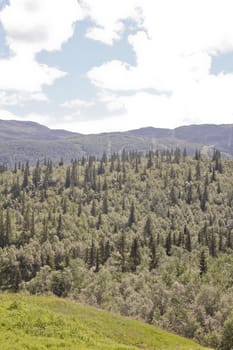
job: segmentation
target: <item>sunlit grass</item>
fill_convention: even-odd
[[[80,305],[73,302],[55,298],[39,297],[32,297],[17,295],[6,295],[0,295],[0,350],[43,350],[47,349],[54,350],[62,349],[69,350],[84,350],[88,349],[105,350],[126,350],[151,349],[198,350],[203,348],[191,341],[166,332],[154,327],[126,318],[115,315],[84,305]]]

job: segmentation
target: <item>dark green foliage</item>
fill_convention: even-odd
[[[230,318],[224,323],[222,339],[221,349],[226,350],[232,350],[233,346],[233,318]]]
[[[205,252],[206,251],[202,250],[200,256],[199,264],[200,268],[200,276],[202,276],[207,273],[207,269],[208,269],[207,265],[207,261],[206,257]]]
[[[158,256],[157,247],[155,242],[153,238],[153,236],[150,241],[150,254],[149,258],[150,256],[149,265],[149,271],[151,271],[157,267],[158,265]]]
[[[132,243],[130,254],[130,263],[131,271],[135,272],[138,265],[139,266],[141,263],[141,256],[139,248],[139,243],[137,238],[135,238]]]
[[[135,207],[134,202],[132,202],[130,210],[130,213],[128,221],[128,225],[131,227],[136,221],[135,211]]]
[[[192,246],[191,235],[189,230],[185,224],[184,231],[185,243],[185,247],[189,253],[190,252],[192,251]]]
[[[169,257],[171,255],[172,241],[172,239],[171,232],[169,232],[166,238],[165,249],[166,249],[166,253]]]
[[[212,345],[220,342],[224,318],[230,317],[229,301],[232,297],[233,207],[233,161],[219,158],[217,152],[211,160],[198,153],[195,157],[184,156],[178,148],[174,150],[152,151],[145,156],[136,152],[113,153],[108,159],[106,155],[75,160],[75,155],[69,166],[61,162],[57,166],[47,159],[31,168],[28,163],[17,164],[12,171],[4,170],[0,175],[0,290],[23,291],[34,293],[53,293],[59,296],[70,296],[77,300],[113,310],[128,316],[136,317],[198,340],[205,344]],[[208,285],[214,290],[206,291]]]
[[[150,239],[152,237],[153,233],[153,225],[151,216],[150,214],[147,218],[144,229],[144,233],[145,239]]]
[[[120,260],[121,270],[123,273],[126,272],[127,267],[126,264],[126,239],[125,234],[126,233],[122,232],[118,245],[118,249],[120,254]]]

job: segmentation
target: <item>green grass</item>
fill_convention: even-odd
[[[205,349],[191,341],[161,330],[157,328],[126,318],[125,318],[84,305],[80,305],[70,301],[66,301],[62,299],[43,297],[32,297],[17,295],[2,294],[0,297],[0,350],[56,350],[60,349],[71,350],[84,350],[88,349],[99,350],[133,350],[146,349],[167,350],[171,349],[178,350],[198,350]]]

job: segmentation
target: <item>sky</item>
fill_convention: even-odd
[[[228,0],[0,0],[0,119],[34,121],[55,129],[64,129],[85,134],[134,129],[148,126],[172,128],[182,125],[210,123],[219,124],[233,124],[233,0]]]

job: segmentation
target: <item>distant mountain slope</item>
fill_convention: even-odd
[[[136,321],[118,316],[83,305],[79,305],[72,302],[54,298],[36,297],[25,297],[17,295],[1,295],[0,300],[0,313],[1,317],[0,334],[0,346],[1,350],[33,350],[54,349],[77,350],[138,350],[143,349],[152,350],[156,349],[177,350],[205,350],[201,346],[189,340]]]
[[[218,148],[226,157],[233,157],[233,125],[196,125],[184,126],[173,129],[166,129],[149,127],[125,132],[104,133],[100,134],[84,135],[63,130],[53,130],[34,122],[10,121],[0,120],[0,162],[5,162],[12,166],[16,162],[29,160],[31,164],[46,157],[52,159],[56,162],[62,158],[66,161],[70,161],[73,158],[78,158],[84,155],[94,155],[99,156],[104,152],[110,154],[113,152],[119,152],[124,149],[129,150],[136,150],[145,152],[152,149],[181,148],[186,148],[189,153],[193,152],[197,148],[208,154],[212,152],[213,148]]]
[[[62,138],[71,136],[76,134],[63,130],[52,130],[47,127],[37,123],[33,122],[26,122],[11,120],[12,121],[0,120],[0,140],[14,140],[32,139],[35,140],[56,140]]]

